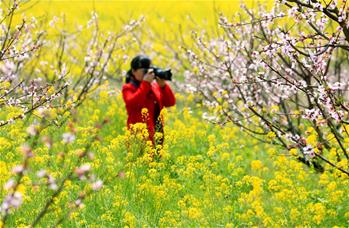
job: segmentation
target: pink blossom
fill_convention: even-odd
[[[44,177],[45,175],[46,177],[47,172],[46,174],[46,170],[41,170],[37,172],[37,176],[40,178]]]
[[[92,189],[95,191],[97,191],[102,188],[103,184],[104,183],[100,180],[95,181],[97,182],[92,183]]]
[[[31,147],[27,144],[23,144],[21,147],[21,150],[24,156],[24,157],[29,158],[29,157],[33,157],[33,155]]]
[[[74,141],[75,139],[75,135],[69,132],[66,133],[65,132],[62,136],[63,140],[63,143],[68,144]]]
[[[32,124],[33,125],[30,125],[27,129],[27,133],[32,136],[34,136],[38,134],[37,126]]]
[[[24,172],[24,170],[25,170],[23,165],[17,165],[19,166],[15,166],[12,170],[13,173],[18,174]]]
[[[87,178],[83,175],[91,170],[91,165],[89,164],[85,164],[81,166],[80,167],[75,169],[75,173],[79,176],[80,179],[85,179]]]
[[[10,180],[5,183],[4,188],[5,190],[9,190],[13,188],[15,185],[15,181],[12,177]]]

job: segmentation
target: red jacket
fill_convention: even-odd
[[[150,83],[146,81],[142,81],[138,86],[135,82],[131,82],[123,85],[122,90],[123,98],[126,105],[128,115],[127,124],[129,128],[131,124],[140,123],[138,122],[146,123],[148,128],[149,134],[149,139],[153,141],[155,130],[155,120],[158,116],[163,107],[169,107],[175,105],[176,102],[174,94],[171,89],[169,85],[166,84],[162,89],[156,82]],[[149,117],[146,120],[142,114],[142,109],[147,107]]]

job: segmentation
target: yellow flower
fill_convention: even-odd
[[[12,146],[11,144],[6,138],[2,137],[0,137],[0,150],[5,150],[3,151],[8,150],[10,150],[8,149]]]
[[[309,135],[306,139],[307,144],[309,144],[313,146],[314,148],[317,144],[317,135],[313,134]]]
[[[12,84],[8,81],[6,81],[1,84],[1,85],[3,88],[1,89],[8,89],[11,85]]]
[[[314,132],[315,131],[313,127],[308,127],[306,131],[306,132],[310,134]]]
[[[99,93],[99,95],[102,100],[106,100],[107,99],[109,95],[107,91],[105,89],[103,90]]]
[[[259,160],[254,160],[251,162],[251,166],[252,170],[261,170],[259,169],[263,168],[263,165],[261,161]]]
[[[211,135],[208,136],[207,139],[210,145],[216,144],[215,143],[215,136],[211,134]]]
[[[124,218],[123,219],[125,224],[129,226],[130,227],[135,227],[136,223],[136,218],[132,213],[127,211],[124,215]]]
[[[295,156],[297,156],[298,152],[299,151],[295,148],[293,148],[289,150],[290,155]]]
[[[47,94],[50,95],[54,94],[55,92],[55,90],[53,86],[50,86],[48,90],[47,89]]]
[[[326,214],[326,210],[325,206],[321,203],[314,203],[316,204],[309,203],[307,206],[307,208],[311,213],[313,216],[312,215],[312,220],[317,224],[319,225],[322,221],[324,218]]]
[[[202,215],[202,213],[200,209],[192,207],[191,206],[188,210],[188,217],[191,219],[199,219]]]
[[[231,223],[227,223],[225,226],[225,228],[233,228],[235,226]]]
[[[271,225],[272,224],[272,220],[271,217],[267,216],[264,216],[263,223],[264,226],[267,227]]]
[[[215,155],[216,149],[214,146],[210,146],[208,150],[207,155],[209,157],[213,157],[214,153]]]
[[[269,148],[267,151],[268,155],[271,156],[275,156],[277,154],[277,150],[274,148]]]
[[[344,191],[340,190],[336,190],[338,191],[331,192],[329,198],[330,201],[335,204],[340,202],[343,199]]]
[[[76,212],[72,212],[69,217],[69,218],[73,220],[78,217],[78,214],[80,213]]]
[[[320,175],[320,177],[319,184],[324,185],[326,185],[329,181],[329,177],[325,171],[324,173]]]
[[[291,221],[296,222],[297,222],[299,218],[301,215],[301,214],[296,208],[292,208],[290,212],[290,217]]]
[[[333,181],[331,182],[327,185],[327,190],[330,192],[335,190],[337,185],[336,182]]]
[[[268,139],[273,140],[276,136],[275,132],[271,131],[269,133],[268,131],[267,138],[270,138]]]
[[[172,211],[165,211],[164,216],[165,217],[160,218],[160,227],[177,227],[178,225],[179,215]]]
[[[256,216],[260,217],[261,218],[263,217],[265,213],[264,214],[264,210],[261,204],[258,200],[257,200],[253,202],[252,205],[253,208],[256,214]]]
[[[227,207],[226,205],[223,209],[224,212],[229,214],[233,212],[233,207],[229,205]]]
[[[274,179],[271,179],[268,183],[268,189],[271,191],[277,191],[281,189],[281,186],[279,186],[278,181]]]

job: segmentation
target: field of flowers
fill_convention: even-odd
[[[82,151],[92,132],[96,132],[95,123],[108,117],[109,121],[100,131],[100,140],[94,142],[91,150],[94,154],[93,159],[86,159],[84,165],[89,167],[104,183],[100,191],[87,197],[76,210],[71,210],[71,206],[81,193],[88,190],[88,186],[74,179],[67,181],[64,189],[55,200],[51,210],[41,221],[41,226],[52,226],[64,216],[63,226],[149,226],[213,226],[248,226],[252,225],[269,226],[344,226],[349,221],[347,188],[349,184],[348,178],[325,172],[320,175],[313,172],[295,160],[287,153],[280,156],[273,147],[264,146],[245,135],[236,127],[229,125],[222,127],[206,124],[200,117],[200,111],[190,109],[193,97],[185,98],[182,94],[177,94],[178,106],[166,111],[166,143],[161,151],[162,159],[153,159],[149,156],[151,148],[140,155],[136,137],[132,137],[124,130],[125,116],[122,99],[118,89],[106,84],[95,97],[87,101],[77,114],[76,129],[76,139],[68,145],[60,141],[61,134],[71,131],[69,127],[47,133],[58,139],[50,150],[43,144],[35,150],[35,156],[31,158],[30,168],[34,174],[47,166],[46,172],[57,180],[62,179],[78,154]],[[42,208],[46,197],[55,190],[39,185],[43,177],[25,175],[18,190],[23,194],[23,206],[12,214],[7,223],[10,227],[30,225]],[[22,159],[17,147],[25,140],[24,121],[5,127],[1,134],[1,186],[11,177],[11,170]],[[68,151],[65,163],[59,154],[62,150]],[[126,141],[132,143],[132,148],[127,150],[125,145]]]
[[[272,13],[264,13],[256,1],[246,1],[247,7],[240,8],[238,1],[28,1],[20,2],[6,1],[1,3],[1,18],[0,85],[0,227],[144,227],[244,227],[248,226],[275,227],[347,227],[349,223],[349,180],[348,153],[349,144],[348,87],[347,76],[349,41],[349,15],[331,8],[333,15],[343,15],[339,22],[341,29],[330,23],[324,30],[334,32],[327,40],[328,32],[313,36],[300,32],[301,42],[307,43],[311,60],[297,56],[291,49],[302,50],[291,29],[301,27],[283,19],[283,11],[300,21],[303,15],[295,6],[287,11],[282,8],[272,9]],[[165,120],[165,144],[154,149],[150,143],[143,140],[148,133],[144,123],[135,124],[132,134],[126,127],[127,114],[120,90],[131,59],[137,53],[146,53],[163,67],[172,67],[175,81],[169,82],[176,93],[176,106],[162,110]],[[340,80],[332,79],[331,68],[324,69],[323,65],[336,47],[340,49],[334,59],[334,73]],[[312,55],[310,46],[317,44],[323,48],[321,37],[330,43],[331,50],[315,49],[320,52]],[[276,30],[284,35],[275,39],[274,18],[277,22],[286,26]],[[313,16],[315,26],[326,26],[325,18]],[[255,40],[249,40],[251,34],[263,41],[254,45]],[[347,1],[340,1],[336,7],[346,7]],[[261,9],[257,14],[248,7]],[[274,5],[268,0],[266,9]],[[223,67],[232,62],[228,71]],[[282,46],[285,40],[290,41],[289,45]],[[245,30],[240,25],[252,26]]]

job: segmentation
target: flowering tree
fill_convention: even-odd
[[[109,64],[115,51],[125,46],[119,44],[120,40],[140,24],[142,20],[134,20],[125,25],[124,29],[118,33],[104,33],[98,29],[98,16],[92,12],[92,17],[85,27],[80,27],[76,33],[69,33],[62,27],[55,26],[60,21],[64,21],[64,18],[55,17],[48,23],[50,27],[46,26],[47,20],[39,21],[35,18],[28,20],[23,17],[19,25],[15,23],[15,13],[23,3],[11,0],[12,5],[8,8],[4,7],[0,16],[0,27],[1,33],[0,48],[0,127],[6,128],[10,124],[16,123],[17,119],[26,119],[25,124],[32,122],[28,127],[23,141],[19,136],[20,150],[23,155],[22,163],[14,167],[12,171],[13,175],[6,183],[0,197],[0,225],[6,225],[12,214],[23,202],[23,195],[19,189],[25,177],[36,176],[34,189],[43,189],[47,194],[44,204],[38,203],[37,207],[43,206],[30,225],[35,227],[49,211],[56,206],[54,202],[60,196],[68,181],[76,181],[85,187],[76,198],[71,201],[68,210],[57,219],[55,225],[60,225],[69,214],[82,206],[84,200],[88,195],[102,187],[102,181],[93,174],[91,166],[88,162],[93,158],[93,154],[90,150],[92,144],[99,140],[98,131],[107,122],[106,120],[96,126],[85,139],[85,144],[83,148],[78,154],[74,154],[70,146],[79,133],[75,126],[77,121],[76,113],[78,108],[94,90],[100,86],[110,68]],[[52,164],[40,168],[31,166],[31,158],[42,149],[42,143],[52,156],[48,160],[55,161],[55,165],[62,168],[62,175],[57,178],[52,175]],[[62,126],[70,129],[58,138],[46,133],[51,129],[59,130]],[[61,152],[56,154],[52,152],[58,148],[64,148]],[[57,32],[56,36],[52,37],[52,31]],[[84,38],[83,42],[75,42]]]
[[[80,26],[76,32],[67,33],[63,18],[54,17],[49,23],[45,20],[39,21],[33,17],[29,20],[24,17],[20,24],[14,24],[14,15],[20,4],[14,1],[10,9],[4,9],[1,19],[1,27],[3,36],[0,42],[0,69],[1,73],[0,82],[0,106],[6,114],[10,109],[12,114],[0,118],[0,127],[8,124],[42,109],[53,108],[57,113],[57,117],[61,117],[73,107],[79,107],[90,92],[94,91],[103,81],[110,70],[111,59],[119,57],[112,54],[123,47],[118,42],[141,23],[142,19],[130,21],[120,33],[103,33],[98,26],[98,16],[93,11],[91,19],[86,26]],[[60,125],[60,120],[56,119],[52,124]],[[64,24],[59,27],[59,23]],[[53,37],[51,33],[56,33]],[[63,118],[64,122],[68,118]]]
[[[245,13],[237,16],[236,20],[230,21],[221,14],[219,24],[223,32],[216,37],[209,37],[205,31],[201,34],[193,33],[195,44],[193,48],[184,47],[187,58],[192,66],[192,70],[186,72],[186,79],[189,83],[188,87],[191,91],[200,93],[204,105],[210,108],[214,115],[206,114],[206,117],[217,123],[233,122],[252,136],[264,142],[278,145],[288,150],[301,161],[316,168],[319,172],[324,170],[322,161],[341,173],[349,175],[348,163],[349,157],[347,148],[349,144],[348,122],[349,40],[349,19],[347,2],[328,1],[330,2],[289,0],[278,3],[270,12],[260,7],[258,12],[245,8]]]

